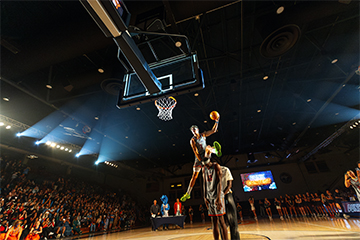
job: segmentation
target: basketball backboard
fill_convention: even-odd
[[[157,62],[148,65],[162,86],[160,92],[151,94],[142,83],[135,73],[131,73],[125,74],[123,81],[123,87],[119,94],[119,97],[117,107],[122,108],[153,101],[161,97],[168,96],[177,96],[186,93],[197,91],[205,88],[202,70],[199,67],[196,52],[189,55],[183,54]]]

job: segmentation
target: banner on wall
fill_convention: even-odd
[[[344,208],[345,213],[360,213],[360,202],[342,202],[342,204]]]

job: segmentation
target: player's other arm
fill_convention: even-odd
[[[224,191],[224,195],[226,195],[228,193],[232,186],[232,180],[228,180],[227,182],[227,186],[225,190]]]
[[[204,168],[202,172],[203,180],[203,186],[204,200],[207,210],[208,208],[208,200],[206,198],[207,193],[206,190],[206,180]]]
[[[201,157],[196,146],[195,140],[193,137],[190,141],[190,144],[195,155],[200,162],[202,161]]]
[[[221,169],[219,165],[219,164],[214,163],[215,165],[215,170],[217,177],[218,181],[217,190],[218,193],[217,198],[215,202],[216,205],[218,210],[222,209],[221,197],[222,185],[221,187],[222,175]]]

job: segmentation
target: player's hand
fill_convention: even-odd
[[[207,210],[209,208],[208,206],[209,204],[209,202],[205,197],[204,200]]]
[[[220,211],[222,209],[222,205],[221,200],[220,198],[217,198],[215,202],[215,205],[218,211]]]

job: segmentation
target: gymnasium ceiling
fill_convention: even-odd
[[[188,128],[195,123],[202,131],[211,129],[213,122],[209,118],[209,113],[215,109],[221,114],[219,132],[208,138],[208,144],[216,140],[222,144],[224,155],[233,156],[237,154],[264,152],[277,152],[281,157],[300,149],[299,157],[305,155],[351,119],[358,118],[359,108],[359,77],[355,72],[359,65],[359,1],[333,1],[163,1],[125,1],[132,16],[130,25],[144,31],[154,30],[154,26],[164,27],[161,32],[187,35],[192,50],[197,52],[200,66],[204,73],[205,89],[177,97],[178,102],[173,112],[173,120],[165,122],[157,118],[157,110],[152,102],[121,109],[116,108],[117,96],[124,70],[117,58],[117,48],[112,38],[106,38],[79,1],[1,1],[1,97],[8,97],[10,101],[1,100],[1,114],[29,126],[36,126],[48,133],[55,129],[70,129],[73,133],[57,132],[57,137],[77,146],[83,146],[87,137],[94,132],[98,147],[90,157],[82,156],[76,160],[73,155],[60,155],[56,157],[87,166],[92,166],[98,155],[104,155],[108,161],[120,162],[132,168],[143,170],[148,168],[178,166],[193,161],[194,157],[189,144],[191,133]],[[38,153],[56,156],[46,146],[33,147],[37,137],[14,137],[14,131],[2,130],[1,143],[26,149]],[[141,46],[151,39],[139,34],[135,40]],[[151,52],[143,48],[145,58],[150,62],[155,60]],[[285,10],[280,14],[275,13],[281,5]],[[165,39],[163,51],[169,51]],[[359,134],[352,131],[342,135]],[[53,89],[45,88],[48,83]]]

